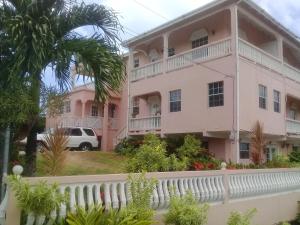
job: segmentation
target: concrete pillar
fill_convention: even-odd
[[[234,110],[233,114],[234,130],[232,130],[232,132],[231,137],[233,141],[231,143],[232,152],[236,155],[231,157],[235,159],[234,162],[239,163],[239,134],[240,130],[239,117],[240,112],[239,111],[239,92],[240,94],[239,85],[239,64],[238,43],[239,38],[238,31],[238,12],[237,5],[233,5],[230,9],[231,15],[231,37],[232,51],[235,63],[235,68],[234,89]]]
[[[85,117],[86,109],[86,102],[82,102],[82,108],[81,117],[84,118]]]
[[[110,150],[108,148],[108,135],[109,123],[108,112],[109,104],[107,101],[104,106],[104,113],[102,127],[102,131],[101,146],[101,150],[106,151]]]
[[[8,199],[8,203],[6,213],[5,225],[20,225],[21,217],[21,211],[17,205],[17,199],[16,199],[14,191],[12,191],[9,187],[8,194],[9,194]]]
[[[278,57],[281,61],[283,64],[283,39],[280,35],[276,35],[277,43]]]
[[[164,68],[163,72],[166,73],[167,71],[167,64],[168,54],[169,44],[168,46],[169,33],[165,33],[164,35],[163,33],[163,70]]]

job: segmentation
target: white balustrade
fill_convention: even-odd
[[[161,59],[160,61],[154,62],[138,68],[133,69],[131,75],[131,81],[135,81],[148,77],[153,76],[159,74],[163,72],[163,64]]]
[[[137,131],[144,130],[142,131],[148,130],[152,130],[159,129],[161,125],[161,117],[159,116],[151,116],[153,117],[135,118],[131,118],[130,121],[130,125],[129,129],[132,131],[139,130]]]
[[[225,56],[231,53],[231,43],[230,39],[225,39],[223,40],[218,41],[187,51],[179,54],[168,58],[167,63],[167,71],[170,71],[185,67],[191,65],[200,61],[207,60],[211,59]]]
[[[230,170],[208,171],[167,172],[165,173],[149,173],[145,176],[156,178],[157,182],[152,194],[151,203],[151,207],[156,210],[166,209],[170,203],[170,198],[174,195],[183,196],[190,192],[198,202],[225,202],[229,200],[253,197],[283,192],[289,192],[300,191],[300,169],[268,169],[266,170]],[[66,204],[62,204],[59,209],[53,211],[50,215],[46,217],[42,215],[37,217],[31,214],[27,218],[27,225],[35,224],[38,225],[49,225],[53,224],[53,220],[66,217],[68,212],[74,212],[77,206],[88,208],[94,205],[102,205],[106,210],[124,208],[131,200],[130,187],[127,181],[128,174],[120,175],[79,176],[71,177],[50,177],[46,180],[51,183],[55,182],[60,184],[59,189],[61,193],[68,193],[68,199]],[[225,189],[225,182],[229,185]],[[1,208],[3,211],[3,203],[2,201]],[[36,182],[37,178],[32,178]],[[3,215],[2,224],[3,225]]]
[[[241,56],[246,58],[252,61],[276,72],[282,74],[295,81],[300,82],[300,70],[288,64],[284,63],[282,63],[279,59],[259,48],[242,39],[239,39],[239,53]]]
[[[286,121],[286,129],[287,133],[292,134],[300,134],[300,121],[287,118]]]
[[[102,128],[103,118],[101,117],[95,117],[91,116],[81,117],[67,116],[63,116],[65,117],[60,118],[57,124],[58,126],[67,127],[87,127],[96,129],[100,129]]]

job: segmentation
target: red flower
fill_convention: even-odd
[[[212,169],[216,168],[214,167],[216,166],[212,163],[208,163],[207,166],[207,168]]]
[[[203,170],[205,168],[204,164],[199,162],[195,162],[193,165],[194,169],[198,171],[201,170]]]

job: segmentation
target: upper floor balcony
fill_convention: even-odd
[[[300,98],[296,98],[291,96],[287,96],[286,113],[286,130],[288,135],[293,135],[291,136],[300,135]]]

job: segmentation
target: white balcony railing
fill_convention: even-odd
[[[282,64],[280,60],[270,54],[255,46],[241,39],[239,39],[239,53],[240,55],[253,61],[256,63],[273,70],[279,73],[282,73]]]
[[[151,207],[156,210],[162,210],[168,208],[170,204],[170,197],[174,194],[178,196],[183,196],[190,191],[198,202],[222,202],[226,204],[232,200],[239,199],[240,202],[246,199],[272,195],[275,199],[274,193],[277,197],[281,193],[293,193],[300,190],[300,169],[260,169],[258,170],[233,170],[172,172],[156,173],[148,173],[146,177],[151,177],[157,179],[157,183],[154,188],[151,200]],[[40,180],[44,180],[50,183],[59,183],[59,188],[61,193],[68,193],[67,203],[60,206],[60,207],[48,216],[54,220],[58,218],[65,218],[68,212],[74,212],[77,206],[84,208],[88,208],[96,204],[103,205],[108,211],[112,208],[119,209],[127,205],[130,200],[130,190],[127,179],[129,174],[113,174],[107,175],[62,177],[26,178],[29,182],[34,183]],[[7,224],[13,219],[15,219],[16,212],[21,213],[16,202],[11,202],[9,209],[6,202],[1,202],[0,208],[3,208],[6,215]],[[29,214],[27,218],[27,224],[41,225],[48,221],[48,217]],[[6,209],[11,211],[5,212]],[[8,193],[13,195],[13,192]]]
[[[300,122],[299,120],[295,120],[287,118],[286,121],[286,129],[287,133],[292,134],[300,135]]]
[[[280,61],[279,59],[270,54],[242,39],[239,39],[239,53],[241,56],[253,61],[253,62],[261,65],[278,73],[282,74],[295,81],[300,82],[300,70]]]
[[[220,57],[227,55],[231,53],[231,44],[230,39],[225,39],[215,42],[211,43],[207,45],[196,48],[179,54],[168,58],[167,63],[167,71],[170,71],[185,67],[191,65],[196,62]]]
[[[101,117],[94,117],[90,116],[81,118],[82,117],[67,116],[59,119],[61,120],[57,121],[57,123],[58,126],[67,127],[87,127],[96,129],[100,129],[102,128],[103,118]]]
[[[139,131],[152,130],[159,129],[161,125],[161,117],[159,116],[152,116],[154,117],[136,118],[131,118],[130,120],[130,124],[129,129],[132,131]]]
[[[152,76],[159,74],[163,72],[163,64],[161,59],[160,61],[154,62],[138,68],[133,69],[132,72],[131,81],[136,81],[147,77]]]

